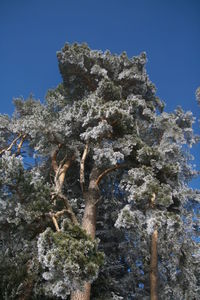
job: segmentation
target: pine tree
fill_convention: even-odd
[[[57,55],[63,82],[57,88],[48,90],[44,104],[30,96],[27,100],[14,99],[15,112],[12,117],[1,115],[0,136],[1,149],[0,168],[1,176],[0,213],[2,250],[0,274],[2,279],[1,286],[1,299],[69,299],[73,300],[106,299],[148,299],[155,300],[159,297],[165,299],[198,299],[200,294],[198,269],[199,253],[195,241],[192,241],[192,216],[188,209],[188,200],[199,202],[199,193],[188,188],[187,183],[196,173],[190,164],[189,147],[197,141],[192,128],[194,119],[191,113],[178,108],[172,113],[163,112],[164,104],[156,95],[156,88],[150,81],[145,69],[146,59],[145,53],[129,59],[125,53],[113,56],[110,52],[92,51],[87,45],[67,44]]]

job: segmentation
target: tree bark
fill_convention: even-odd
[[[151,242],[151,249],[150,268],[150,299],[153,300],[158,300],[158,260],[157,247],[158,233],[157,229],[153,231]]]
[[[85,206],[83,218],[82,223],[82,228],[86,230],[87,234],[91,235],[92,239],[96,238],[95,237],[96,227],[96,222],[97,204],[99,200],[100,195],[99,194],[99,190],[98,186],[96,182],[97,179],[99,174],[98,169],[94,168],[91,173],[89,187],[87,192],[84,192]],[[71,293],[71,300],[90,300],[91,284],[92,283],[86,282],[82,291],[76,291]]]

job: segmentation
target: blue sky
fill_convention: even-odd
[[[200,116],[200,109],[195,102],[195,90],[200,84],[200,0],[194,0],[74,0],[0,0],[0,89],[1,93],[0,112],[9,114],[13,113],[12,97],[24,96],[25,99],[32,92],[36,98],[43,100],[47,89],[55,87],[61,80],[58,68],[56,54],[63,46],[65,42],[87,42],[91,48],[104,50],[108,49],[112,52],[119,53],[125,50],[130,57],[138,54],[143,51],[147,51],[148,61],[147,68],[150,79],[154,82],[157,88],[157,93],[167,104],[166,110],[171,111],[179,104],[186,110],[192,110],[196,116]],[[200,146],[194,148],[193,152],[196,157],[200,157]],[[191,186],[198,187],[199,180],[194,180]],[[200,170],[200,160],[195,161]]]

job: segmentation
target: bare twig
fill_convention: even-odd
[[[84,151],[82,157],[80,165],[80,183],[82,191],[83,192],[84,192],[85,186],[85,161],[88,153],[89,145],[90,144],[86,143]]]

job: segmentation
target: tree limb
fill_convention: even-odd
[[[66,173],[70,166],[72,162],[75,158],[75,155],[73,155],[71,159],[66,161],[62,166],[62,161],[60,166],[59,166],[55,176],[57,188],[58,188],[60,192],[61,191],[64,181]]]
[[[66,196],[61,193],[60,192],[57,196],[61,199],[63,200],[64,204],[66,209],[65,210],[69,215],[71,220],[74,225],[80,224],[79,223],[74,212],[73,211],[73,210],[69,202],[69,201]]]
[[[54,214],[50,213],[50,215],[51,217],[57,232],[60,232],[60,228],[59,227],[56,219]]]
[[[99,185],[100,182],[103,178],[105,176],[109,173],[117,169],[123,168],[127,167],[127,164],[118,164],[113,167],[107,169],[102,172],[98,177],[96,181],[96,185]]]
[[[27,135],[28,134],[24,134],[22,137],[22,138],[17,148],[16,156],[17,155],[19,155],[21,151],[22,146]]]
[[[85,178],[84,174],[85,176],[84,170],[85,172],[85,161],[88,153],[89,145],[90,144],[86,143],[84,151],[82,157],[80,164],[80,183],[82,192],[84,192],[85,188]]]
[[[61,231],[60,230],[57,220],[57,218],[64,214],[65,213],[70,213],[69,209],[64,209],[55,213],[49,213],[48,215],[51,217],[57,232]],[[75,223],[75,224],[79,224],[77,223],[79,222]]]
[[[56,158],[59,150],[61,146],[61,143],[58,148],[54,151],[51,157],[52,159],[52,166],[55,173],[54,179],[55,185],[55,193],[52,193],[52,199],[55,199],[56,196],[63,200],[65,207],[65,211],[68,213],[73,224],[78,224],[78,221],[67,198],[67,197],[62,194],[62,189],[66,173],[75,157],[75,155],[74,154],[70,160],[65,161],[65,157],[60,163],[58,167]],[[59,213],[53,215],[52,220],[55,226],[57,231],[59,231],[58,228],[59,230],[58,224],[55,218],[55,216],[59,216],[61,212],[57,212]]]
[[[11,143],[8,147],[3,149],[0,151],[0,155],[4,153],[6,151],[10,151],[14,145],[15,143],[16,145],[17,140],[21,138],[20,137],[23,135],[21,134],[19,134]]]
[[[56,160],[57,158],[58,151],[59,151],[62,145],[60,143],[54,152],[53,150],[53,152],[51,156],[52,163],[52,167],[55,173],[56,173],[57,169],[58,169],[58,165]]]
[[[155,197],[156,197],[155,193],[153,193],[151,198],[150,201],[150,206],[151,208],[155,208]]]
[[[56,217],[56,218],[62,215],[66,212],[68,211],[65,209],[62,210],[57,212],[53,215]]]

